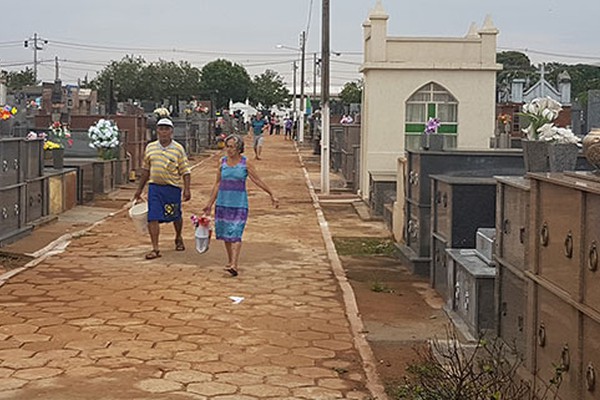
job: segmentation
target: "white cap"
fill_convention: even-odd
[[[157,122],[156,126],[168,126],[172,128],[174,128],[173,122],[170,119],[166,118],[162,118]]]

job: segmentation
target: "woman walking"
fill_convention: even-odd
[[[242,154],[244,150],[244,141],[239,135],[230,135],[225,140],[225,147],[227,155],[220,160],[216,178],[208,203],[203,210],[205,214],[209,215],[216,200],[215,215],[215,224],[216,238],[224,241],[228,257],[228,263],[225,269],[232,277],[238,276],[238,263],[243,233],[248,215],[248,197],[246,187],[246,181],[248,177],[260,188],[270,195],[273,204],[277,209],[279,202],[271,190],[258,175],[255,169]]]

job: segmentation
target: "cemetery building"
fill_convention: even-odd
[[[388,37],[388,16],[379,0],[363,25],[364,35],[364,61],[360,71],[364,74],[360,166],[360,193],[364,200],[369,200],[372,180],[396,181],[397,161],[404,153],[407,148],[418,148],[428,118],[437,118],[442,122],[437,134],[443,134],[446,148],[458,147],[468,149],[489,148],[489,139],[495,127],[496,73],[502,66],[496,63],[496,43],[498,31],[489,16],[479,30],[473,23],[466,36],[453,38],[415,37]]]

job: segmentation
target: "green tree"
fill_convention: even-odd
[[[200,92],[200,69],[191,66],[188,62],[183,61],[177,62],[161,60],[148,64],[142,57],[126,56],[121,60],[110,62],[89,85],[98,91],[101,98],[107,98],[110,79],[113,78],[113,87],[118,101],[125,101],[129,99],[151,100],[158,102],[169,98],[174,104],[179,99],[188,99]]]
[[[172,61],[159,60],[158,62],[151,63],[143,70],[141,81],[144,86],[140,89],[141,99],[152,100],[158,102],[164,99],[170,99],[175,105],[178,99],[188,99],[197,94],[201,90],[200,83],[200,70],[191,66],[188,62],[180,61],[179,64]]]
[[[340,97],[341,103],[347,106],[351,104],[360,103],[362,102],[363,82],[362,80],[356,80],[358,81],[347,82],[343,87],[340,93]]]
[[[565,71],[571,76],[571,91],[573,100],[577,100],[583,105],[587,104],[587,94],[588,90],[600,89],[600,66],[596,66],[584,64],[568,65],[554,62],[545,64],[546,71],[548,72],[546,79],[554,84],[558,84],[558,75]]]
[[[283,78],[275,71],[267,69],[265,72],[254,77],[250,91],[250,101],[256,105],[260,102],[265,108],[269,108],[274,105],[283,106],[289,105],[290,94],[284,83]]]
[[[497,54],[497,62],[503,65],[503,69],[497,73],[497,87],[501,90],[509,90],[511,81],[515,79],[524,79],[533,84],[539,79],[539,74],[527,55],[516,51],[506,51]]]
[[[12,92],[17,91],[21,89],[26,86],[35,85],[37,83],[35,79],[34,72],[31,68],[27,67],[26,66],[25,70],[19,71],[14,71],[8,72],[7,77],[7,82],[8,90]]]
[[[242,65],[233,63],[227,60],[222,59],[218,59],[205,65],[201,71],[201,82],[200,87],[204,93],[214,94],[217,108],[222,108],[226,106],[230,99],[234,101],[243,101],[248,97],[252,83],[251,79],[246,70]]]
[[[581,64],[572,65],[555,62],[544,63],[545,75],[545,79],[557,87],[558,75],[565,71],[571,76],[571,87],[572,99],[578,101],[583,105],[587,104],[587,90],[600,89],[600,66]],[[530,60],[525,54],[514,51],[501,52],[497,54],[497,62],[503,64],[503,70],[498,72],[497,77],[497,83],[499,90],[508,90],[510,83],[513,79],[520,78],[527,79],[531,86],[540,79],[540,74],[537,66],[532,65]]]
[[[98,73],[97,77],[93,79],[90,85],[99,92],[99,98],[107,98],[109,90],[109,86],[111,78],[113,79],[113,88],[116,94],[117,101],[125,101],[128,99],[141,99],[145,93],[143,89],[145,83],[142,79],[144,70],[147,65],[145,60],[141,57],[128,56],[119,61],[113,61]]]

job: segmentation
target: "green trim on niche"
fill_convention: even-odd
[[[456,134],[457,132],[457,125],[440,125],[442,126],[438,127],[438,133],[449,134]]]
[[[425,128],[425,124],[407,123],[405,126],[405,134],[420,134],[424,132]],[[456,134],[458,133],[457,129],[457,125],[451,124],[449,125],[442,125],[439,127],[437,132],[441,134]]]
[[[425,124],[410,123],[406,123],[408,124],[405,124],[405,132],[408,133],[420,133],[424,132],[425,128]]]
[[[422,135],[423,133],[410,132],[406,132],[405,135],[413,137]],[[453,133],[448,134],[436,133],[433,135],[441,135],[449,137],[454,137],[459,135],[457,134],[451,134]]]
[[[428,118],[435,118],[436,116],[436,104],[431,103],[427,105],[427,110]]]

